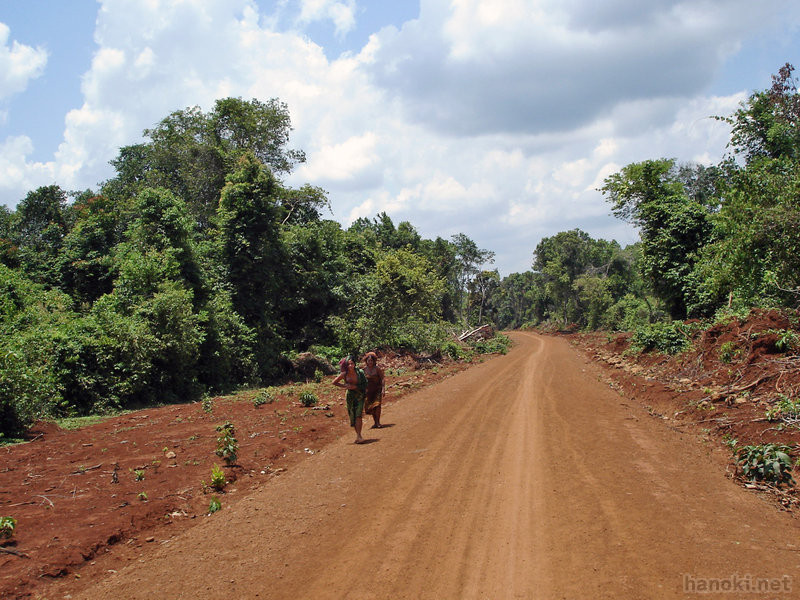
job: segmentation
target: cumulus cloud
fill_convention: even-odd
[[[43,71],[47,61],[47,52],[42,48],[35,48],[22,44],[15,40],[9,44],[10,28],[0,21],[0,101],[6,100],[11,96],[25,90],[30,80],[40,76]]]
[[[0,197],[8,197],[15,202],[22,199],[27,191],[45,184],[45,182],[51,183],[55,182],[53,163],[36,163],[28,162],[26,158],[33,150],[33,144],[28,136],[10,136],[0,146]]]
[[[602,3],[586,0],[421,0],[419,18],[374,32],[364,47],[332,59],[303,33],[303,26],[329,20],[341,35],[354,28],[360,13],[355,0],[304,0],[287,19],[280,15],[290,4],[278,1],[274,14],[263,14],[254,0],[149,0],[145,2],[101,0],[95,32],[97,51],[82,81],[83,103],[66,114],[64,139],[51,163],[30,163],[30,140],[23,135],[0,144],[0,201],[15,202],[30,188],[55,182],[70,190],[91,187],[112,174],[107,163],[122,145],[139,142],[141,132],[175,110],[197,105],[208,111],[218,97],[277,98],[288,103],[294,128],[291,146],[304,149],[309,160],[286,179],[289,185],[316,184],[328,190],[335,217],[346,222],[385,211],[396,221],[409,220],[426,238],[466,232],[479,246],[496,251],[501,273],[529,268],[531,252],[541,237],[579,226],[592,235],[629,243],[636,232],[613,217],[597,189],[606,177],[627,163],[664,156],[709,163],[720,159],[729,133],[723,124],[707,117],[730,114],[745,97],[743,92],[720,98],[707,94],[710,80],[746,35],[773,27],[778,17],[799,24],[798,10],[776,0],[754,3],[748,0],[610,0]]]
[[[747,0],[676,0],[641,3],[637,0],[615,0],[612,7],[589,0],[499,0],[489,3],[478,0],[457,0],[449,4],[438,0],[422,0],[420,18],[405,24],[401,29],[382,32],[374,44],[371,72],[375,83],[404,98],[408,117],[425,123],[447,134],[468,136],[501,131],[531,133],[570,130],[609,114],[622,103],[660,99],[685,99],[702,92],[742,37],[773,25],[780,14],[791,11],[796,23],[797,11],[776,0],[754,3]]]
[[[337,36],[343,36],[354,28],[356,20],[355,15],[356,7],[355,0],[348,0],[344,2],[333,0],[301,0],[301,6],[300,13],[297,19],[299,24],[308,24],[316,21],[329,20],[333,23]]]

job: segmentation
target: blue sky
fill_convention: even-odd
[[[423,0],[419,2],[344,0],[0,0],[0,202],[12,207],[35,187],[56,183],[69,190],[92,188],[113,174],[108,164],[120,146],[140,141],[141,131],[176,109],[197,105],[207,110],[218,97],[279,98],[288,103],[295,128],[291,145],[305,150],[309,160],[286,179],[290,185],[317,184],[329,191],[334,218],[344,223],[385,210],[397,222],[408,219],[427,238],[465,232],[482,247],[495,251],[501,275],[530,268],[532,251],[541,238],[577,226],[595,236],[631,243],[637,232],[610,216],[607,204],[596,190],[604,178],[630,162],[665,156],[708,164],[721,159],[729,132],[708,116],[730,114],[752,90],[768,87],[771,75],[786,61],[800,66],[800,3],[777,0],[605,0]]]

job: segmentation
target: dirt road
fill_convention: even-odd
[[[181,536],[145,545],[142,556],[72,598],[287,598],[474,599],[794,598],[800,597],[800,522],[726,479],[716,456],[692,435],[678,433],[601,383],[598,370],[561,340],[518,332],[512,351],[392,405],[384,420],[392,427],[367,432],[373,443],[356,447],[347,436]],[[757,584],[769,588],[762,594],[749,593]],[[698,594],[715,586],[726,594]]]

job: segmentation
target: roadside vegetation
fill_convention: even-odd
[[[206,114],[196,107],[175,111],[144,133],[145,142],[121,148],[112,163],[117,174],[94,190],[68,192],[53,184],[29,192],[12,211],[0,207],[0,440],[22,436],[36,419],[75,417],[205,398],[203,410],[214,411],[210,397],[246,386],[266,386],[292,377],[292,359],[309,350],[335,363],[343,355],[382,347],[435,355],[459,333],[484,318],[480,307],[473,306],[471,288],[481,266],[492,261],[493,252],[481,249],[463,233],[449,238],[423,239],[410,222],[394,223],[387,214],[358,219],[348,229],[325,217],[330,205],[325,190],[310,186],[290,188],[281,179],[305,159],[303,152],[288,147],[291,124],[287,106],[276,99],[266,101],[223,98]]]

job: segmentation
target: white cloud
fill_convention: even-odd
[[[298,177],[320,181],[327,181],[338,182],[351,180],[356,177],[370,167],[376,164],[377,158],[375,151],[378,139],[374,132],[368,132],[362,135],[353,136],[340,143],[325,146],[321,148],[312,156],[308,165],[299,169]]]
[[[297,20],[301,24],[307,24],[315,21],[328,20],[332,21],[337,35],[341,37],[353,29],[355,25],[355,13],[356,7],[355,0],[348,0],[344,2],[332,0],[301,0],[301,7],[300,14]]]
[[[738,46],[737,41],[774,26],[779,15],[798,25],[800,9],[775,0],[755,3],[745,0],[674,0],[643,3],[638,0],[615,0],[613,15],[621,15],[620,23],[609,18],[612,13],[596,8],[596,0],[572,0],[565,5],[559,0],[499,0],[490,3],[479,0],[458,0],[449,4],[438,0],[422,0],[420,19],[406,23],[401,30],[383,32],[371,51],[374,61],[371,70],[375,83],[404,98],[408,117],[450,134],[468,136],[500,131],[511,132],[567,131],[592,122],[633,101],[670,100],[669,107],[703,92],[711,78]],[[587,21],[586,13],[596,15]]]
[[[13,136],[7,138],[0,146],[0,196],[9,198],[13,204],[25,197],[27,192],[37,187],[55,182],[55,176],[52,163],[38,163],[28,162],[25,158],[33,152],[33,144],[28,136]]]
[[[42,73],[47,61],[47,52],[42,48],[34,48],[20,43],[15,40],[9,45],[10,28],[0,21],[0,101],[7,99],[11,96],[25,90],[30,80],[39,77]]]
[[[611,0],[602,3],[586,0],[420,0],[420,18],[373,33],[363,50],[332,60],[303,34],[302,27],[329,20],[340,35],[352,30],[360,13],[355,1],[305,0],[286,29],[278,29],[279,16],[260,14],[254,0],[151,0],[144,2],[101,0],[95,37],[98,50],[82,82],[83,104],[66,115],[64,140],[50,163],[27,162],[31,142],[23,135],[0,144],[0,200],[13,204],[33,187],[56,182],[70,190],[92,187],[112,174],[107,164],[121,145],[139,142],[141,133],[175,110],[196,105],[208,111],[216,98],[227,96],[266,99],[276,97],[288,103],[294,128],[291,145],[305,150],[309,161],[286,180],[291,186],[308,182],[328,189],[336,218],[351,220],[385,211],[396,221],[409,220],[427,238],[465,232],[482,247],[495,250],[501,272],[529,268],[531,252],[541,237],[579,226],[595,237],[615,237],[625,244],[636,237],[630,227],[614,219],[597,189],[605,178],[627,163],[664,156],[706,162],[718,161],[725,149],[727,128],[708,116],[730,114],[746,94],[715,98],[706,91],[724,61],[746,36],[774,27],[779,15],[788,23],[800,23],[797,9],[774,0],[757,3],[743,0]],[[278,2],[276,13],[289,8]]]

